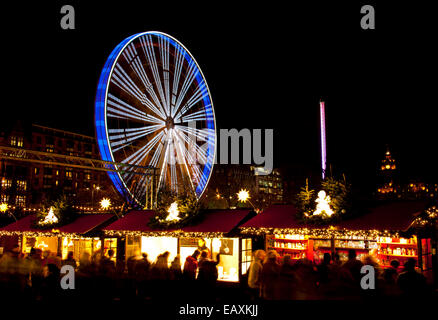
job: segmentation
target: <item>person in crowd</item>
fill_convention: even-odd
[[[333,261],[330,253],[324,253],[323,260],[317,267],[318,278],[317,279],[317,286],[319,297],[319,299],[336,299],[343,295],[339,294],[343,289],[343,282],[341,278],[341,267],[340,258],[338,253],[333,253]],[[351,280],[350,276],[347,280]]]
[[[209,251],[202,251],[200,257],[198,265],[198,273],[197,278],[199,286],[199,290],[198,294],[200,299],[209,300],[211,301],[215,292],[215,288],[218,275],[217,265],[220,263],[220,254],[218,253],[215,260],[209,259]]]
[[[42,286],[42,294],[45,299],[53,301],[53,299],[57,298],[60,292],[60,283],[59,285],[60,277],[60,270],[55,264],[49,263],[44,267],[44,276]]]
[[[170,253],[167,251],[157,256],[156,262],[151,265],[149,276],[150,278],[149,285],[150,283],[150,290],[151,294],[155,295],[155,297],[159,299],[165,297],[168,289],[170,277],[170,272],[168,260]]]
[[[45,250],[44,252],[43,250],[42,257],[42,266],[43,268],[48,264],[50,255],[51,255],[51,251],[49,250]]]
[[[113,260],[114,252],[115,251],[111,249],[109,250],[108,251],[108,257],[104,256],[100,259],[99,270],[100,275],[108,277],[113,277],[115,274],[116,269],[115,267],[115,263]]]
[[[178,255],[177,254],[171,264],[170,268],[171,272],[171,278],[174,280],[181,280],[182,276],[182,271],[181,267],[180,256]]]
[[[390,266],[383,271],[383,277],[384,281],[388,284],[396,284],[399,272],[398,271],[399,265],[400,267],[400,262],[396,259],[394,259],[390,261]]]
[[[250,294],[252,299],[257,299],[260,297],[261,283],[261,274],[263,265],[262,265],[264,260],[266,256],[266,252],[263,250],[256,250],[254,253],[254,259],[251,264],[249,268],[248,277],[248,285],[250,289]]]
[[[382,272],[381,268],[376,259],[372,254],[366,254],[362,259],[362,264],[368,266],[372,266],[374,269],[374,281],[375,289],[371,290],[362,290],[361,292],[364,296],[369,298],[372,297],[376,297],[380,295],[382,289]],[[365,274],[361,274],[362,277]]]
[[[424,276],[420,273],[415,270],[416,262],[415,258],[410,258],[405,262],[403,271],[398,277],[397,282],[401,290],[404,297],[417,298],[422,297],[426,293],[427,289],[426,280]]]
[[[29,256],[27,260],[27,269],[29,273],[28,280],[28,288],[30,292],[34,299],[38,299],[39,297],[42,281],[43,274],[42,259],[42,253],[41,249],[36,248],[32,248]]]
[[[273,300],[277,299],[277,288],[279,281],[280,266],[277,262],[278,253],[274,250],[270,250],[267,254],[264,262],[262,270],[260,279],[261,283],[261,298],[268,300]]]
[[[96,287],[99,291],[99,296],[105,299],[112,299],[115,293],[114,290],[116,282],[115,280],[116,274],[116,267],[115,263],[113,259],[115,253],[113,249],[108,249],[107,256],[101,253],[96,256],[101,258],[97,267]]]
[[[73,267],[75,270],[77,267],[77,263],[75,259],[72,251],[69,251],[66,259],[62,261],[62,265],[69,265]]]
[[[297,283],[297,279],[294,266],[292,260],[291,255],[287,254],[282,259],[281,267],[279,272],[278,287],[278,298],[284,300],[295,300],[295,295]]]
[[[399,273],[398,269],[400,265],[400,263],[397,259],[394,259],[390,261],[390,266],[384,270],[382,275],[383,281],[383,286],[384,294],[387,296],[397,296],[400,294],[400,290],[397,284],[397,280]]]
[[[135,268],[137,264],[137,263],[142,257],[139,253],[138,249],[135,254],[129,257],[128,258],[126,264],[127,268],[128,276],[130,279],[134,279],[135,277]]]
[[[357,256],[356,252],[353,248],[348,251],[348,259],[342,266],[345,270],[349,271],[354,281],[354,285],[360,286],[361,273],[361,269],[363,265],[361,261],[356,258]]]
[[[146,297],[148,293],[147,291],[148,287],[149,273],[151,265],[151,263],[149,262],[147,253],[142,253],[142,258],[135,263],[134,271],[136,282],[137,280],[137,289],[138,297],[142,299]]]
[[[186,280],[195,280],[196,278],[196,274],[198,267],[198,258],[200,254],[200,250],[195,250],[194,253],[186,258],[183,269],[183,275]]]
[[[330,253],[324,253],[322,262],[317,266],[318,276],[318,284],[322,285],[327,284],[329,280],[329,276],[331,261],[331,257]]]
[[[333,255],[333,265],[335,265],[339,267],[341,267],[342,263],[341,258],[340,260],[340,256],[338,252],[335,252]]]
[[[220,254],[217,254],[216,259],[216,261],[210,259],[209,256],[209,252],[207,251],[202,251],[201,254],[198,265],[199,266],[199,270],[198,274],[197,279],[205,282],[211,284],[215,283],[218,277],[217,265],[220,263]]]
[[[135,263],[134,272],[136,279],[143,281],[147,280],[151,264],[148,259],[148,257],[147,253],[142,253],[142,258]]]
[[[60,255],[59,255],[55,252],[50,252],[47,258],[47,264],[52,264],[56,265],[58,269],[60,269],[62,265],[62,260]]]
[[[85,251],[84,251],[81,256],[79,262],[78,272],[82,275],[84,276],[88,276],[93,274],[93,267],[91,263],[91,256],[89,252]]]
[[[297,279],[297,283],[295,295],[296,299],[300,300],[311,299],[317,299],[317,286],[318,274],[316,268],[310,260],[306,258],[303,258],[296,261],[294,268]]]
[[[150,271],[150,275],[151,279],[156,280],[169,280],[170,278],[170,273],[168,260],[170,253],[167,251],[158,256],[155,263],[152,266]]]

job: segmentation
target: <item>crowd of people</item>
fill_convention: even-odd
[[[100,250],[92,255],[85,251],[77,262],[74,257],[70,251],[65,259],[55,253],[34,248],[26,255],[20,252],[19,247],[0,256],[0,295],[27,297],[31,299],[52,299],[65,296],[98,297],[109,299],[151,299],[194,298],[214,300],[217,296],[218,265],[220,261],[220,254],[213,260],[208,250],[196,250],[182,262],[177,254],[171,262],[168,250],[158,255],[155,261],[150,262],[146,253],[130,257],[124,262],[115,264],[113,249],[104,254]],[[338,255],[324,254],[322,261],[318,263],[304,258],[296,260],[287,255],[280,258],[275,251],[256,250],[247,275],[247,280],[236,290],[242,290],[241,298],[273,300],[334,299],[360,299],[364,297],[377,297],[420,296],[426,294],[427,288],[424,276],[415,269],[416,261],[410,258],[402,268],[397,260],[393,260],[389,268],[382,269],[374,258],[370,255],[358,261],[355,250],[350,250],[348,261],[341,263]],[[75,290],[62,290],[60,284],[62,265],[69,265],[75,269]],[[374,267],[374,276],[375,290],[364,290],[361,286],[361,279],[365,276],[361,272],[362,265],[370,265]]]
[[[125,263],[115,263],[114,251],[110,249],[105,255],[100,250],[91,255],[87,252],[83,252],[78,262],[74,260],[73,252],[69,252],[64,260],[58,254],[32,247],[29,254],[22,254],[18,247],[0,256],[0,295],[28,297],[35,300],[61,297],[67,295],[71,296],[94,297],[98,296],[102,298],[115,299],[124,297],[144,299],[177,297],[182,289],[189,294],[198,294],[205,298],[214,294],[214,289],[218,276],[217,264],[219,263],[220,255],[216,255],[216,260],[211,259],[209,250],[202,251],[196,250],[191,256],[187,257],[183,265],[181,265],[180,256],[176,255],[173,261],[169,261],[170,253],[166,251],[159,255],[154,262],[150,262],[146,253],[129,257]],[[75,290],[67,291],[61,289],[60,280],[65,275],[60,273],[63,265],[69,265],[75,270],[74,283]],[[187,282],[193,282],[189,286]]]
[[[351,249],[348,254],[348,260],[342,263],[338,254],[324,253],[322,261],[318,263],[313,262],[305,258],[294,261],[289,254],[280,258],[274,250],[266,252],[258,249],[254,254],[254,258],[248,273],[248,286],[252,299],[277,300],[328,299],[361,299],[373,297],[418,297],[425,296],[428,292],[425,276],[415,270],[416,260],[410,257],[401,268],[399,260],[392,260],[390,267],[382,268],[372,255],[367,255],[361,260],[357,259],[355,250]],[[367,271],[361,274],[361,270],[364,265],[373,266],[374,276]],[[365,276],[369,277],[361,285],[361,281]]]

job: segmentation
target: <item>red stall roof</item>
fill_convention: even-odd
[[[242,225],[241,227],[264,228],[301,228],[306,226],[300,225],[296,219],[296,215],[297,209],[292,205],[273,205],[262,212]]]
[[[101,230],[107,231],[111,231],[122,232],[126,231],[133,232],[148,232],[157,231],[147,225],[149,221],[155,214],[155,211],[151,210],[135,210],[129,212],[122,218],[117,220],[111,224]]]
[[[390,230],[403,231],[409,228],[409,227],[414,220],[416,216],[424,210],[426,205],[425,202],[419,202],[415,201],[413,202],[404,202],[390,203],[373,208],[367,213],[361,216],[348,220],[343,221],[338,224],[339,228],[354,230],[374,229],[379,230]]]
[[[113,217],[113,214],[88,214],[86,215],[81,215],[73,222],[64,226],[55,229],[59,230],[60,233],[79,234],[84,234],[94,229],[99,226]],[[25,217],[19,220],[0,229],[0,232],[21,233],[36,233],[55,234],[50,230],[52,229],[46,230],[39,229],[32,227],[33,222],[37,215],[33,214]]]
[[[31,214],[0,229],[0,231],[5,232],[14,232],[18,233],[23,232],[42,232],[42,230],[40,229],[32,228],[32,224],[36,216],[35,214]]]
[[[109,220],[115,216],[112,214],[107,213],[105,214],[94,214],[82,215],[78,217],[75,221],[59,228],[59,232],[64,233],[71,233],[84,234],[93,230]]]
[[[182,231],[187,232],[217,232],[228,233],[234,228],[239,225],[244,218],[250,213],[250,210],[217,210],[206,213],[205,218],[199,223],[195,225],[182,228]]]
[[[391,203],[372,208],[366,213],[358,217],[343,221],[335,225],[338,229],[359,230],[390,230],[399,231],[406,230],[421,211],[425,209],[425,202],[401,202]],[[298,228],[325,228],[322,226],[315,226],[299,224],[295,217],[297,209],[291,205],[273,205],[245,223],[240,227],[245,228],[289,228],[293,229]]]
[[[216,210],[207,212],[202,220],[195,225],[182,228],[179,232],[194,233],[206,233],[210,232],[227,233],[235,227],[249,214],[250,210]],[[103,229],[107,234],[136,232],[148,234],[147,233],[161,232],[162,230],[155,229],[148,226],[148,222],[155,214],[155,212],[151,210],[147,210],[143,211],[132,211],[123,217]],[[178,230],[164,230],[164,232],[169,232],[176,231]]]

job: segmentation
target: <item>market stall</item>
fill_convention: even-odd
[[[280,256],[288,254],[294,259],[306,258],[318,262],[322,259],[324,253],[337,253],[344,262],[347,258],[348,250],[355,249],[359,259],[368,254],[372,254],[383,266],[387,266],[392,259],[397,259],[403,264],[409,258],[414,258],[419,262],[419,252],[421,252],[421,243],[418,239],[416,234],[409,232],[409,228],[419,213],[425,209],[425,204],[420,202],[404,202],[387,204],[373,208],[357,217],[326,226],[320,225],[304,224],[296,219],[297,209],[291,205],[274,205],[244,224],[240,227],[242,234],[265,237],[265,250],[276,250]]]
[[[97,231],[99,227],[106,223],[110,223],[114,217],[112,214],[85,214],[79,216],[76,220],[69,224],[51,229],[42,229],[36,228],[34,222],[37,215],[30,215],[0,229],[0,236],[5,237],[18,236],[16,244],[23,253],[29,253],[32,247],[60,255],[65,259],[69,251],[72,251],[75,259],[79,260],[83,252],[87,252],[91,255],[95,252],[101,250],[101,240]]]
[[[239,237],[230,233],[250,215],[250,210],[231,210],[207,211],[197,223],[178,229],[161,230],[150,227],[149,221],[157,215],[151,210],[144,211],[131,211],[127,215],[104,228],[105,239],[120,239],[122,247],[118,248],[119,257],[125,252],[123,259],[137,256],[141,253],[147,253],[149,261],[154,262],[158,255],[166,251],[170,252],[169,263],[179,254],[182,266],[187,256],[192,254],[196,249],[209,251],[211,258],[216,258],[217,253],[221,253],[220,263],[218,265],[219,280],[237,282],[240,276],[245,273],[251,261],[252,252],[251,239]]]

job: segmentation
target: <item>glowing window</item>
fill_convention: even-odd
[[[3,178],[2,181],[2,188],[10,188],[12,185],[12,180],[10,179]]]

